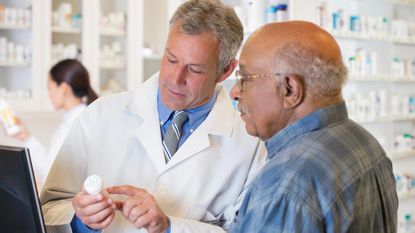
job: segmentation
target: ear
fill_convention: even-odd
[[[238,61],[236,59],[232,59],[224,69],[225,70],[222,70],[217,81],[217,83],[221,82],[227,79],[233,72],[237,66],[238,65]]]
[[[297,107],[303,101],[305,92],[305,87],[302,79],[299,77],[295,75],[289,75],[284,78],[285,93],[284,94],[284,103],[283,103],[285,108],[290,109]]]
[[[62,94],[66,95],[71,93],[71,88],[66,82],[62,82],[58,87],[60,91]]]

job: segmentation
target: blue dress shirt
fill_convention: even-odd
[[[188,121],[184,122],[182,126],[182,135],[179,142],[178,149],[200,124],[205,120],[212,108],[221,89],[221,87],[217,87],[214,94],[207,103],[198,107],[192,109],[188,109],[184,110],[188,113]],[[160,128],[163,140],[166,132],[172,121],[173,113],[174,111],[167,108],[161,101],[159,91],[157,97],[157,104],[159,116]],[[71,226],[73,233],[93,233],[100,232],[100,230],[95,230],[91,229],[84,224],[75,216],[74,217],[71,222]],[[166,233],[171,233],[170,221],[169,223],[169,227]]]
[[[398,202],[391,162],[386,156],[384,151],[374,137],[363,128],[348,118],[345,103],[317,110],[303,118],[281,130],[266,142],[269,161],[254,180],[248,190],[241,207],[236,216],[229,232],[234,233],[238,232],[261,233],[275,232],[288,233],[344,233],[348,232],[375,233],[385,233],[396,232]]]
[[[188,115],[188,121],[184,122],[182,126],[182,131],[181,136],[179,142],[178,149],[182,145],[193,132],[206,118],[213,107],[217,96],[220,90],[220,87],[217,87],[214,94],[207,103],[198,107],[191,109],[185,109],[185,111]],[[159,121],[161,129],[162,141],[166,132],[172,121],[174,111],[166,107],[162,102],[160,98],[160,93],[158,92],[157,100],[157,104],[159,116]]]

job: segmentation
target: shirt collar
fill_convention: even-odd
[[[267,150],[273,152],[268,154],[268,159],[270,159],[279,151],[289,142],[296,137],[305,133],[313,131],[327,126],[334,123],[348,119],[348,116],[346,106],[344,102],[336,105],[332,105],[324,108],[319,109],[311,113],[297,121],[287,126],[269,139],[265,143]]]
[[[208,102],[198,107],[191,109],[185,109],[185,113],[186,111],[188,113],[189,125],[192,126],[196,124],[201,120],[205,119],[205,117],[210,111],[213,107],[214,104],[216,100],[216,98],[221,89],[221,87],[217,86],[214,95],[210,98]],[[164,125],[167,122],[174,111],[166,107],[161,100],[160,96],[160,92],[158,89],[157,98],[157,103],[158,111],[159,115],[160,125]]]

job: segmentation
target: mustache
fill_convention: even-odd
[[[239,104],[238,104],[237,108],[240,113],[243,114],[248,114],[249,113],[248,109],[245,105]]]

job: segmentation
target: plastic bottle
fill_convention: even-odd
[[[11,107],[8,104],[4,99],[0,99],[0,118],[3,123],[3,125],[8,135],[14,135],[20,132],[21,130],[20,126],[17,125],[15,114]]]
[[[280,22],[289,20],[288,5],[289,4],[284,4],[282,3],[277,5],[276,18],[277,21]]]
[[[276,14],[277,10],[276,6],[268,6],[266,10],[266,23],[271,23],[276,21]]]
[[[109,197],[109,195],[107,191],[103,188],[104,186],[104,184],[102,180],[99,176],[94,174],[95,175],[92,175],[88,176],[84,182],[83,186],[85,191],[89,194],[91,195],[95,195],[101,193],[103,193],[108,199]]]

